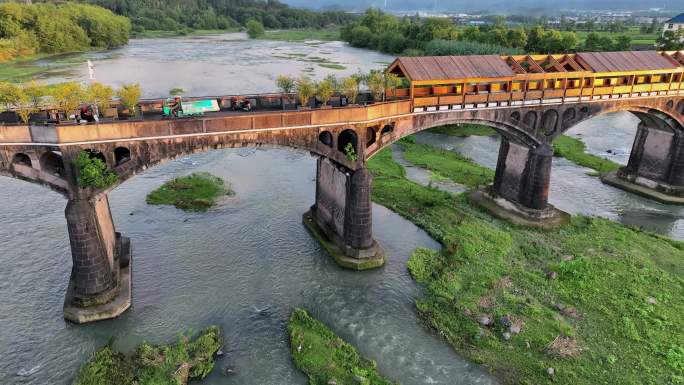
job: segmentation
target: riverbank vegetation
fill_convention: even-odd
[[[217,201],[222,197],[233,195],[235,194],[223,179],[205,172],[201,172],[177,178],[166,183],[159,188],[153,191],[147,196],[146,200],[148,204],[157,205],[172,205],[180,209],[191,211],[203,212],[216,205]]]
[[[613,51],[630,49],[632,39],[627,35],[601,35],[591,32],[581,40],[574,31],[561,31],[536,24],[521,25],[513,27],[506,25],[504,17],[497,17],[489,25],[464,27],[455,25],[449,18],[429,18],[399,17],[370,8],[363,16],[343,27],[341,33],[341,39],[357,47],[368,48],[391,54],[401,54],[409,56],[432,55],[504,54],[527,53],[554,53],[571,52],[579,49],[593,51]]]
[[[38,54],[50,54],[98,49],[108,49],[123,45],[128,42],[131,26],[129,20],[100,7],[85,4],[69,3],[56,4],[48,3],[24,4],[10,2],[0,4],[0,62],[13,60]]]
[[[626,384],[677,384],[684,380],[684,326],[679,320],[684,310],[684,244],[603,219],[575,216],[569,225],[552,232],[520,228],[494,218],[470,205],[465,194],[454,195],[413,183],[405,178],[403,167],[393,161],[389,150],[384,150],[369,161],[368,166],[374,175],[373,199],[420,226],[444,246],[442,251],[419,249],[410,257],[408,268],[413,277],[424,286],[425,292],[417,301],[418,311],[427,324],[443,337],[462,355],[489,368],[506,384],[548,384],[587,385],[615,383]]]
[[[334,41],[339,40],[340,32],[339,27],[334,27],[322,29],[302,29],[280,30],[267,30],[262,36],[258,37],[265,40],[296,42],[311,40],[322,41]]]
[[[118,0],[86,0],[86,1],[106,8],[131,19],[134,33],[141,34],[147,30],[164,31],[181,31],[190,29],[201,30],[224,30],[240,27],[246,27],[247,22],[251,20],[259,22],[267,29],[301,29],[305,28],[318,29],[326,28],[332,25],[344,25],[355,17],[351,14],[341,11],[331,11],[319,12],[291,7],[275,0],[266,1],[250,0],[169,0],[165,1],[149,0],[124,1]]]
[[[497,131],[490,127],[482,125],[465,123],[466,124],[458,124],[446,125],[433,128],[429,130],[429,132],[446,135],[459,137],[480,136],[493,136],[497,135]]]
[[[74,165],[78,173],[78,182],[80,187],[85,188],[93,187],[99,189],[104,189],[110,186],[116,182],[117,177],[113,172],[109,171],[105,162],[94,154],[82,150],[74,161]]]
[[[621,165],[608,159],[602,158],[587,152],[586,145],[579,139],[570,137],[566,135],[562,135],[553,142],[554,155],[563,157],[581,166],[590,168],[601,174],[618,170],[621,166]]]
[[[221,347],[223,343],[219,329],[213,325],[196,336],[191,331],[184,335],[180,335],[177,343],[173,345],[164,345],[156,346],[144,341],[138,348],[132,357],[128,357],[114,349],[111,341],[96,353],[81,369],[73,384],[78,385],[141,385],[164,384],[186,385],[191,380],[203,379],[210,373],[214,366],[214,357]]]
[[[479,165],[470,159],[456,152],[442,149],[438,149],[429,145],[415,143],[414,137],[407,137],[397,142],[397,146],[402,150],[404,158],[409,162],[415,165],[429,170],[437,179],[449,179],[459,184],[469,187],[476,187],[490,184],[493,182],[494,174],[493,170]]]
[[[306,374],[310,385],[328,385],[332,384],[347,385],[392,385],[391,381],[383,377],[378,373],[375,362],[363,359],[355,348],[343,340],[322,323],[309,315],[305,310],[297,309],[292,313],[288,322],[288,331],[290,335],[291,354],[297,368]]]

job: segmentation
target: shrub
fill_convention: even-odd
[[[253,20],[249,20],[246,24],[247,32],[250,38],[256,38],[264,34],[265,33],[263,24],[260,22],[256,20],[252,19]]]
[[[315,95],[315,85],[308,76],[302,75],[297,79],[296,84],[296,91],[298,95],[300,102],[302,106],[306,106],[311,98]]]
[[[80,151],[74,163],[78,172],[78,183],[82,188],[95,187],[93,188],[103,189],[112,185],[117,179],[116,175],[107,169],[107,165],[100,159],[91,157],[89,153],[85,151]]]
[[[141,89],[139,84],[125,84],[118,90],[117,94],[125,108],[126,108],[130,111],[132,115],[136,115],[137,111],[137,107],[139,100],[141,96]]]

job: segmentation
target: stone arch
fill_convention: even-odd
[[[554,109],[551,109],[544,112],[542,116],[541,122],[541,126],[543,133],[547,136],[551,136],[556,130],[559,118],[558,112]]]
[[[322,131],[321,133],[320,131],[318,138],[319,142],[329,147],[332,147],[333,143],[333,138],[332,134],[328,131]]]
[[[338,139],[338,151],[345,153],[345,149],[349,143],[351,144],[355,152],[358,153],[358,139],[357,135],[355,131],[351,129],[345,129],[339,134]]]
[[[672,110],[674,107],[674,102],[673,100],[669,100],[666,105],[666,107],[668,110]]]
[[[118,166],[123,164],[131,160],[131,151],[126,147],[117,147],[114,151],[115,166]]]
[[[23,153],[16,153],[13,157],[11,163],[14,165],[20,165],[30,167],[32,167],[32,162],[30,158],[27,154]]]
[[[564,111],[562,118],[562,128],[564,129],[570,126],[575,119],[577,114],[574,108],[569,108]]]
[[[388,124],[382,127],[381,135],[385,135],[393,132],[395,127],[395,125],[393,122],[392,124]]]
[[[523,122],[523,123],[529,127],[533,128],[536,127],[538,116],[536,112],[534,111],[529,111],[524,115]]]
[[[682,100],[678,102],[677,107],[677,112],[682,115],[684,115],[684,100]]]
[[[56,152],[52,151],[47,151],[41,155],[40,159],[39,159],[41,170],[46,173],[54,175],[64,176],[64,164],[63,160],[62,155]]]
[[[93,159],[99,159],[106,164],[108,164],[107,160],[105,156],[101,151],[93,149],[85,149],[87,150],[83,150]]]
[[[376,141],[377,132],[379,128],[380,127],[376,127],[372,126],[371,127],[367,127],[366,132],[366,143],[367,147],[368,147],[375,143]]]
[[[520,122],[521,117],[520,112],[516,111],[515,110],[512,114],[511,112],[510,118],[512,122],[516,123],[516,124]]]

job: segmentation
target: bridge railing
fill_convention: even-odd
[[[408,99],[361,106],[351,106],[334,108],[309,109],[294,111],[286,111],[211,115],[190,119],[162,120],[130,120],[82,125],[68,124],[41,126],[0,126],[0,143],[31,143],[60,144],[91,141],[162,137],[199,134],[226,133],[233,131],[242,131],[319,126],[361,123],[411,113],[411,103]]]

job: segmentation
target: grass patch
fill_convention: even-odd
[[[159,205],[173,205],[180,209],[191,211],[203,212],[214,206],[220,197],[228,195],[234,195],[234,193],[221,178],[203,172],[177,178],[164,184],[159,188],[148,194],[146,200],[148,204]]]
[[[307,375],[310,385],[328,385],[333,378],[336,384],[343,385],[349,384],[370,385],[391,385],[392,382],[381,376],[377,371],[375,362],[363,359],[355,348],[341,339],[327,327],[319,321],[310,316],[305,310],[297,309],[292,313],[288,323],[288,330],[290,335],[291,353],[296,367]]]
[[[449,179],[457,183],[470,187],[474,187],[492,183],[494,176],[494,172],[490,169],[479,165],[470,159],[456,152],[438,149],[433,146],[415,143],[409,139],[400,141],[397,144],[403,151],[404,158],[408,161],[417,166],[425,168],[432,172],[435,179]]]
[[[211,326],[195,337],[191,331],[184,335],[180,335],[177,343],[173,345],[165,345],[157,346],[144,342],[137,348],[135,354],[131,357],[127,357],[123,354],[114,350],[111,342],[97,352],[81,369],[74,383],[76,385],[131,385],[174,384],[183,385],[194,379],[203,379],[210,373],[214,366],[214,355],[220,348],[223,342],[218,327]]]
[[[147,30],[140,32],[134,33],[132,37],[137,39],[148,38],[165,38],[183,36],[189,36],[212,35],[234,32],[238,32],[242,29],[237,27],[235,28],[229,28],[224,30],[220,29],[204,30],[201,29],[197,30],[179,30],[175,31],[155,30]]]
[[[424,295],[417,301],[417,309],[427,324],[441,335],[462,355],[489,368],[507,384],[550,384],[583,385],[608,384],[684,384],[684,324],[680,321],[684,310],[684,244],[603,219],[574,216],[570,224],[552,232],[519,228],[494,218],[470,206],[465,195],[454,195],[419,185],[406,179],[387,149],[369,160],[368,167],[374,173],[373,199],[420,226],[445,247],[441,251],[418,249],[410,258],[408,267],[413,277],[425,287]],[[547,368],[554,368],[554,375],[547,374]]]
[[[282,30],[266,31],[264,34],[257,39],[295,42],[299,42],[309,40],[332,41],[340,40],[340,32],[339,28],[327,28],[325,29],[304,29]]]
[[[334,63],[319,63],[319,66],[322,67],[330,69],[341,70],[345,70],[347,67],[343,65]]]
[[[455,124],[451,125],[447,125],[433,128],[428,130],[429,132],[446,135],[459,137],[480,136],[493,136],[497,134],[496,130],[490,127],[482,125],[476,124]]]
[[[591,154],[587,153],[585,144],[579,139],[574,138],[564,135],[562,135],[553,142],[554,154],[557,156],[563,157],[579,165],[593,169],[599,173],[605,173],[615,171],[621,167],[621,165],[610,160]]]

